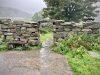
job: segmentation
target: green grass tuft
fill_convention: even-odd
[[[37,50],[41,49],[42,45],[42,43],[38,43],[40,44],[36,46],[32,46],[28,45],[28,49],[26,50]]]
[[[100,75],[100,69],[99,71],[100,67],[100,59],[91,57],[88,55],[86,55],[82,58],[74,57],[73,59],[72,54],[73,53],[69,52],[66,54],[66,58],[68,59],[68,62],[72,70],[73,74],[74,75]]]
[[[0,52],[3,52],[7,50],[7,46],[5,45],[0,45]]]
[[[22,51],[22,47],[21,46],[17,46],[19,47],[14,48],[14,50],[21,51]]]
[[[53,32],[50,32],[46,34],[41,34],[40,39],[41,42],[45,41],[46,39],[51,37],[52,35],[53,37]]]

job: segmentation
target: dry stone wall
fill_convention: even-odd
[[[39,24],[38,23],[34,23],[21,21],[13,21],[12,23],[11,19],[0,19],[1,29],[3,42],[4,41],[7,39],[10,39],[12,41],[17,41],[15,42],[20,41],[27,43],[31,45],[38,45],[40,41],[39,39],[40,35],[39,28]]]
[[[42,20],[37,22],[40,23],[40,29],[45,28],[51,28],[52,30],[53,26],[52,21],[50,20]]]
[[[53,25],[54,23],[53,28],[54,36],[53,34],[54,40],[54,42],[59,42],[63,40],[61,39],[67,40],[68,39],[70,34],[74,36],[76,35],[80,35],[84,33],[86,31],[88,35],[88,36],[92,36],[97,37],[99,35],[100,23],[92,21],[90,22],[77,23],[71,22],[54,22]]]

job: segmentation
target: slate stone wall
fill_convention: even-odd
[[[15,42],[20,41],[25,42],[31,45],[38,45],[40,41],[39,39],[40,35],[39,28],[39,24],[38,23],[34,23],[21,21],[13,21],[12,23],[11,19],[0,19],[1,29],[3,42],[4,41],[7,39],[10,39],[12,41],[17,41]]]
[[[53,25],[51,20],[42,20],[37,22],[40,24],[40,29],[45,28],[49,28],[53,29]]]
[[[80,35],[84,33],[84,31],[86,31],[88,35],[88,36],[92,36],[97,37],[99,35],[100,23],[98,22],[91,21],[89,22],[78,23],[70,22],[56,22],[52,23],[55,25],[53,25],[53,29],[54,35],[53,33],[54,41],[55,42],[59,42],[63,40],[61,39],[67,40],[69,38],[69,34],[74,35],[72,36],[79,35]]]

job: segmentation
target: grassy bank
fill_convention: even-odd
[[[100,59],[91,57],[87,55],[84,56],[84,58],[80,58],[76,57],[72,58],[72,54],[73,53],[69,52],[66,54],[66,58],[68,59],[68,62],[70,66],[73,73],[73,75],[100,75],[100,69],[99,71],[100,67]]]
[[[68,40],[64,41],[63,41],[60,43],[58,43],[58,42],[51,46],[51,49],[56,52],[61,54],[65,55],[68,60],[68,61],[73,73],[73,75],[100,75],[99,69],[100,67],[100,60],[99,58],[95,58],[91,57],[88,55],[88,51],[94,51],[98,53],[100,53],[100,36],[99,36],[96,38],[92,37],[88,37],[86,31],[84,34],[75,36],[70,35]]]
[[[52,37],[53,36],[53,32],[48,32],[50,33],[42,34],[40,37],[40,41],[42,42],[46,40],[48,38]]]

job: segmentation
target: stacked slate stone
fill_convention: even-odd
[[[51,28],[52,30],[53,26],[52,21],[48,20],[42,20],[37,22],[40,23],[40,29],[45,28]]]
[[[31,45],[38,45],[40,42],[40,38],[39,40],[40,35],[39,28],[39,24],[37,23],[33,23],[27,22],[24,24],[23,25],[21,28],[21,33],[23,33],[22,36],[21,40],[24,39],[22,40],[27,39],[27,42]],[[26,31],[25,32],[25,30],[26,30]]]
[[[57,21],[57,22],[52,23],[54,24],[53,27],[54,36],[53,34],[54,40],[54,42],[61,42],[63,40],[61,39],[67,40],[69,36],[67,35],[72,34],[74,34],[74,32],[72,32],[73,27],[74,29],[73,23],[69,22],[68,22]]]
[[[10,19],[9,23],[7,19],[7,22],[3,22],[1,26],[2,32],[2,37],[4,42],[6,38],[7,39],[11,39],[10,40],[18,42],[18,41],[27,43],[34,46],[34,45],[38,45],[39,43],[39,35],[40,37],[39,33],[40,35],[39,31],[39,27],[38,23],[34,23],[21,21],[13,21],[13,22],[12,24]]]
[[[74,36],[76,35],[80,35],[84,33],[85,32],[87,32],[88,36],[98,37],[97,36],[99,35],[100,23],[91,21],[92,22],[75,23],[73,22],[54,22],[53,25],[54,23],[53,28],[54,36],[53,34],[54,40],[54,42],[61,42],[63,39],[66,40],[68,39],[70,34]]]
[[[11,23],[11,19],[0,19],[1,29],[2,34],[1,38],[2,38],[4,42],[6,38],[11,38],[12,40],[12,33],[11,33],[9,28],[12,24]]]
[[[83,27],[81,31],[87,31],[88,35],[89,36],[98,37],[99,35],[100,23],[98,22],[88,22],[84,24],[83,23]]]

